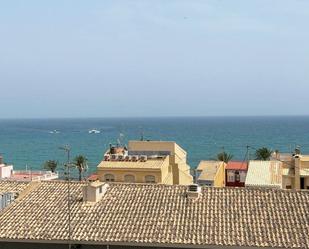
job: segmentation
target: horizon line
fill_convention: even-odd
[[[100,116],[94,117],[96,116],[82,117],[30,117],[1,117],[0,120],[37,120],[58,119],[149,119],[156,118],[160,119],[179,118],[248,118],[271,117],[275,118],[284,117],[309,117],[309,114],[276,114],[274,115],[268,114],[264,115],[208,115],[210,116],[204,115],[188,115],[180,116],[182,115],[168,116],[167,115],[161,116],[105,116],[107,117]]]

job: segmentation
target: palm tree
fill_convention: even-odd
[[[56,160],[49,160],[45,162],[43,166],[45,170],[46,169],[49,170],[54,173],[57,167],[58,163]]]
[[[256,159],[257,160],[262,160],[267,161],[265,160],[270,160],[272,153],[272,151],[265,147],[264,147],[257,149],[255,153]]]
[[[78,169],[79,175],[79,181],[81,181],[82,177],[82,172],[86,170],[88,166],[87,163],[87,159],[86,157],[82,155],[79,155],[74,158],[74,164],[77,169]]]
[[[220,152],[222,153],[217,154],[217,160],[222,161],[226,163],[228,163],[233,157],[233,155],[229,153],[225,152]]]

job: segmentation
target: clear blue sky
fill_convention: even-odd
[[[116,0],[81,1],[71,0],[29,1],[2,0],[0,5],[0,115],[5,118],[24,117],[95,117],[118,116],[177,116],[305,114],[309,114],[309,0],[232,0],[203,0],[199,1],[189,0],[120,1]]]

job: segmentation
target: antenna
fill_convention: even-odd
[[[68,248],[71,249],[71,207],[70,184],[70,154],[71,150],[70,146],[66,145],[62,147],[59,147],[60,150],[64,150],[67,154],[67,163],[65,164],[64,165],[66,171],[65,173],[67,180],[67,197],[68,215]]]

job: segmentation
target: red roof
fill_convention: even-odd
[[[233,161],[229,162],[228,162],[225,168],[228,170],[247,170],[248,166],[247,162]]]
[[[91,181],[95,181],[98,180],[98,175],[96,174],[90,174],[92,175],[88,176],[87,180]]]

